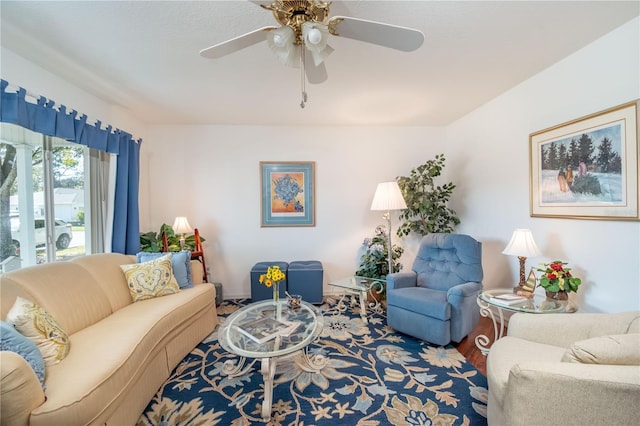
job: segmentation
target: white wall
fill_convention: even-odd
[[[547,261],[559,259],[569,262],[575,275],[583,279],[583,285],[574,296],[582,310],[613,312],[640,308],[640,222],[531,218],[529,214],[529,134],[571,120],[640,98],[640,17],[628,23],[497,98],[448,127],[446,152],[452,174],[459,186],[453,205],[463,217],[459,231],[474,234],[484,242],[483,258],[486,288],[509,287],[518,281],[518,260],[501,254],[515,228],[530,228],[543,256],[527,260],[528,267]]]
[[[51,99],[58,105],[64,104],[69,112],[74,109],[88,116],[87,123],[94,124],[97,119],[101,120],[104,128],[109,125],[131,133],[136,139],[140,138],[144,139],[146,127],[143,123],[135,118],[129,111],[122,107],[105,101],[98,98],[87,91],[76,86],[68,80],[52,73],[27,60],[4,47],[0,47],[0,55],[2,59],[2,78],[8,81],[13,89],[17,86],[23,87],[31,93]],[[68,77],[73,81],[73,76]]]
[[[397,175],[406,175],[414,167],[435,156],[443,148],[444,128],[371,128],[184,126],[150,126],[150,139],[154,141],[143,148],[148,160],[149,187],[140,190],[149,194],[150,219],[145,230],[158,230],[163,223],[172,224],[175,216],[185,215],[207,240],[204,245],[212,280],[222,282],[225,298],[250,295],[250,269],[256,262],[279,260],[288,261],[318,259],[324,264],[325,282],[353,274],[358,267],[360,251],[364,238],[372,236],[376,226],[383,223],[381,212],[370,212],[370,205],[378,182],[394,180]],[[314,161],[316,165],[316,227],[264,228],[260,227],[260,161]],[[332,291],[325,285],[325,292]]]

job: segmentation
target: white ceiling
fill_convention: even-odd
[[[425,44],[415,52],[406,53],[335,36],[329,41],[335,52],[325,60],[330,79],[319,85],[308,85],[309,100],[306,109],[300,109],[300,70],[281,65],[264,42],[216,60],[201,58],[199,50],[275,22],[271,12],[247,1],[0,1],[2,46],[61,76],[101,98],[127,108],[143,122],[177,124],[332,125],[446,125],[640,14],[639,1],[333,1],[330,16],[343,15],[419,29],[425,34]]]

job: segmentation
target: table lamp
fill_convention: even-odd
[[[391,225],[390,210],[402,210],[407,208],[406,204],[397,182],[393,181],[391,182],[384,182],[378,184],[370,209],[373,211],[386,211],[382,218],[388,221],[388,261],[389,265],[388,274],[393,273],[391,231],[392,233]]]
[[[531,231],[528,229],[516,229],[513,233],[511,240],[503,251],[502,254],[517,256],[519,260],[519,283],[514,289],[514,293],[523,292],[529,292],[528,286],[525,277],[525,263],[527,257],[538,256],[541,254],[533,238]],[[532,288],[530,292],[534,292]]]
[[[180,244],[181,250],[185,250],[185,234],[191,232],[192,229],[188,222],[187,218],[183,216],[179,216],[181,217],[176,217],[173,225],[173,229],[176,234],[180,234]]]

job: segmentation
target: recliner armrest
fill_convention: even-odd
[[[403,288],[408,287],[415,287],[417,284],[417,274],[412,271],[410,272],[403,272],[395,273],[387,275],[387,291],[395,289]]]
[[[458,306],[464,298],[471,297],[475,299],[483,287],[482,283],[474,282],[469,282],[461,284],[451,287],[447,292],[447,300],[453,305]]]
[[[449,296],[453,295],[457,295],[465,297],[472,296],[476,296],[481,290],[482,292],[483,287],[482,283],[474,282],[469,282],[461,284],[451,287],[447,292]]]

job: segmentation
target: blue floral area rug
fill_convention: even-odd
[[[364,426],[387,425],[486,425],[487,382],[485,377],[477,370],[452,346],[438,347],[396,332],[387,326],[385,314],[368,312],[369,324],[362,322],[358,303],[348,299],[346,312],[338,313],[336,309],[337,299],[327,296],[322,307],[325,322],[322,334],[308,349],[310,354],[324,355],[327,361],[320,367],[301,362],[293,356],[279,361],[275,374],[271,417],[268,424],[261,419],[261,406],[264,394],[263,379],[259,364],[240,377],[230,377],[223,372],[223,364],[228,360],[237,361],[238,357],[225,351],[218,343],[216,331],[195,348],[178,366],[149,404],[137,425],[225,425],[240,426],[256,424],[296,426],[357,425]],[[217,310],[221,321],[251,300],[226,300]]]

